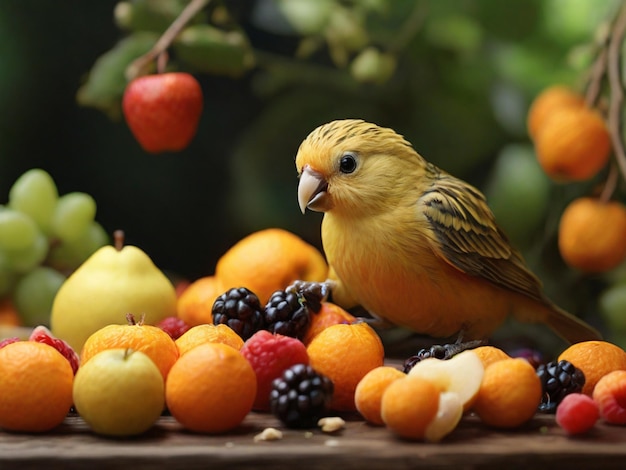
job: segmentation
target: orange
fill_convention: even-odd
[[[359,382],[355,391],[355,405],[358,412],[370,423],[380,425],[384,424],[381,414],[382,395],[390,384],[395,381],[406,376],[405,373],[391,366],[380,366],[368,372]]]
[[[473,409],[485,424],[499,428],[515,428],[529,421],[535,414],[542,398],[542,386],[534,367],[526,359],[516,358],[511,358],[494,362],[485,369],[482,383],[475,402],[474,401]]]
[[[354,401],[356,388],[361,379],[370,371],[375,368],[383,365],[384,353],[383,345],[377,333],[365,322],[351,324],[339,324],[328,327],[321,332],[311,341],[307,347],[311,367],[320,373],[330,378],[334,385],[334,392],[330,407],[337,411],[353,411],[357,409]]]
[[[357,320],[355,317],[336,304],[329,302],[322,302],[320,310],[311,314],[311,322],[302,341],[307,346],[316,335],[329,326],[336,324],[348,324],[353,323]]]
[[[32,341],[20,341],[6,346],[0,349],[0,427],[6,430],[29,432],[43,432],[51,430],[62,423],[72,404],[72,392],[74,373],[68,361],[54,348],[48,345]]]
[[[20,317],[12,302],[9,298],[5,298],[0,300],[0,325],[15,326],[21,326],[22,322]]]
[[[399,436],[409,439],[424,439],[428,426],[436,417],[439,405],[440,389],[430,381],[416,376],[406,376],[391,383],[383,393],[381,403],[381,416],[386,426]]]
[[[328,267],[324,258],[319,250],[289,231],[276,228],[271,228],[255,232],[242,239],[228,250],[217,262],[215,275],[220,279],[225,291],[234,287],[246,287],[257,295],[262,305],[266,304],[271,294],[276,290],[283,289],[296,280],[323,282],[327,278]]]
[[[544,171],[552,178],[558,181],[584,181],[596,175],[608,162],[611,151],[611,139],[604,120],[597,111],[585,107],[571,108],[558,110],[545,124],[538,134],[535,143],[538,160]]]
[[[221,343],[226,344],[238,350],[240,350],[244,343],[243,339],[233,330],[225,324],[213,325],[215,324],[203,324],[191,328],[185,333],[178,338],[175,342],[180,356],[197,346],[207,343]]]
[[[559,110],[570,107],[579,108],[585,106],[584,97],[567,87],[562,85],[554,85],[543,90],[533,101],[527,115],[527,123],[529,134],[533,139],[537,137],[538,132],[543,128],[547,120]]]
[[[488,346],[481,346],[472,350],[478,355],[485,368],[491,364],[500,360],[508,359],[512,358],[508,354],[501,349],[496,347],[487,345]]]
[[[561,255],[568,265],[586,272],[598,273],[607,271],[616,267],[626,258],[626,207],[619,202],[615,201],[604,202],[599,199],[587,197],[581,197],[571,202],[564,211],[561,217],[558,232],[558,244]]]
[[[584,341],[572,345],[565,350],[559,355],[558,360],[566,360],[582,371],[585,376],[585,384],[581,393],[591,396],[598,381],[605,375],[615,370],[626,370],[626,353],[623,349],[616,345],[605,341]]]
[[[251,410],[256,394],[257,385],[255,373],[250,364],[239,351],[227,345],[219,343],[207,343],[196,347],[185,354],[174,364],[166,381],[166,405],[172,416],[186,428],[194,432],[217,433],[225,432],[237,427]]]
[[[198,279],[191,283],[179,296],[177,302],[177,316],[186,322],[188,325],[193,326],[212,323],[212,309],[214,301],[224,292],[220,281],[214,276],[206,276]]]
[[[81,365],[85,364],[91,357],[106,349],[130,349],[143,352],[154,361],[165,379],[170,369],[179,357],[178,349],[173,339],[159,327],[143,324],[143,322],[135,323],[133,316],[129,315],[129,323],[122,325],[108,325],[94,332],[86,341],[80,355]]]

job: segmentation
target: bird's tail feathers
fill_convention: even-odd
[[[565,340],[572,344],[578,342],[594,340],[601,340],[602,336],[599,331],[581,319],[553,304],[549,303],[546,307],[546,313],[544,321],[553,331]]]

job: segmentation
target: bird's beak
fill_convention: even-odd
[[[322,211],[326,210],[325,199],[327,199],[327,194],[328,183],[320,173],[312,169],[309,165],[305,165],[301,173],[298,188],[298,200],[300,208],[303,214],[307,208],[316,211]]]

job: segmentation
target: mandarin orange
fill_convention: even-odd
[[[257,385],[255,372],[249,363],[240,352],[228,345],[219,343],[206,343],[190,350],[177,361],[172,368],[166,382],[166,405],[172,416],[186,428],[192,431],[208,433],[222,433],[238,427],[251,410],[256,394]]]
[[[156,326],[143,324],[141,320],[136,324],[133,316],[129,315],[127,324],[115,324],[106,326],[93,333],[85,342],[80,355],[81,365],[85,364],[93,356],[106,349],[130,349],[143,352],[155,362],[165,380],[170,369],[179,357],[178,347],[172,338],[164,331]]]
[[[577,368],[581,370],[585,376],[585,385],[583,386],[582,393],[591,396],[598,381],[605,375],[615,370],[626,370],[626,351],[612,343],[604,341],[587,341],[574,344],[570,346],[559,355],[558,360],[566,360],[570,362]]]
[[[333,325],[325,329],[312,339],[307,348],[311,366],[320,373],[330,378],[334,385],[334,390],[331,408],[337,411],[355,411],[356,407],[354,397],[356,388],[361,379],[370,371],[375,368],[383,365],[384,355],[383,343],[377,333],[367,324],[363,322],[351,324],[341,324]]]
[[[198,279],[191,283],[179,296],[177,302],[177,316],[191,326],[203,324],[209,324],[213,322],[212,317],[212,307],[216,298],[223,293],[222,284],[216,276],[206,276]]]
[[[61,424],[72,406],[72,391],[74,376],[73,370],[66,358],[53,347],[42,343],[31,341],[19,341],[0,348],[0,427],[6,430],[28,432],[46,432]]]
[[[244,343],[243,339],[233,330],[225,324],[213,325],[215,324],[203,324],[192,327],[175,341],[180,356],[197,346],[207,343],[221,343],[226,344],[238,350],[240,350]]]
[[[326,280],[328,269],[325,259],[319,250],[291,232],[277,228],[270,228],[253,233],[242,239],[233,246],[218,260],[215,273],[225,290],[235,287],[246,287],[257,295],[262,304],[266,303],[273,292],[286,287],[296,280],[321,282]]]

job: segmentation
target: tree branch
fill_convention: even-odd
[[[127,68],[125,73],[126,77],[129,81],[146,72],[147,66],[167,50],[175,39],[194,16],[209,4],[211,0],[190,0],[190,2],[164,32],[154,45],[150,51],[133,61]],[[159,68],[163,67],[163,62]]]
[[[623,86],[621,74],[621,49],[626,29],[626,3],[621,8],[614,25],[608,48],[608,66],[607,70],[610,88],[610,97],[608,115],[608,125],[612,143],[617,163],[624,178],[626,178],[626,152],[622,136],[622,107],[624,96]]]

